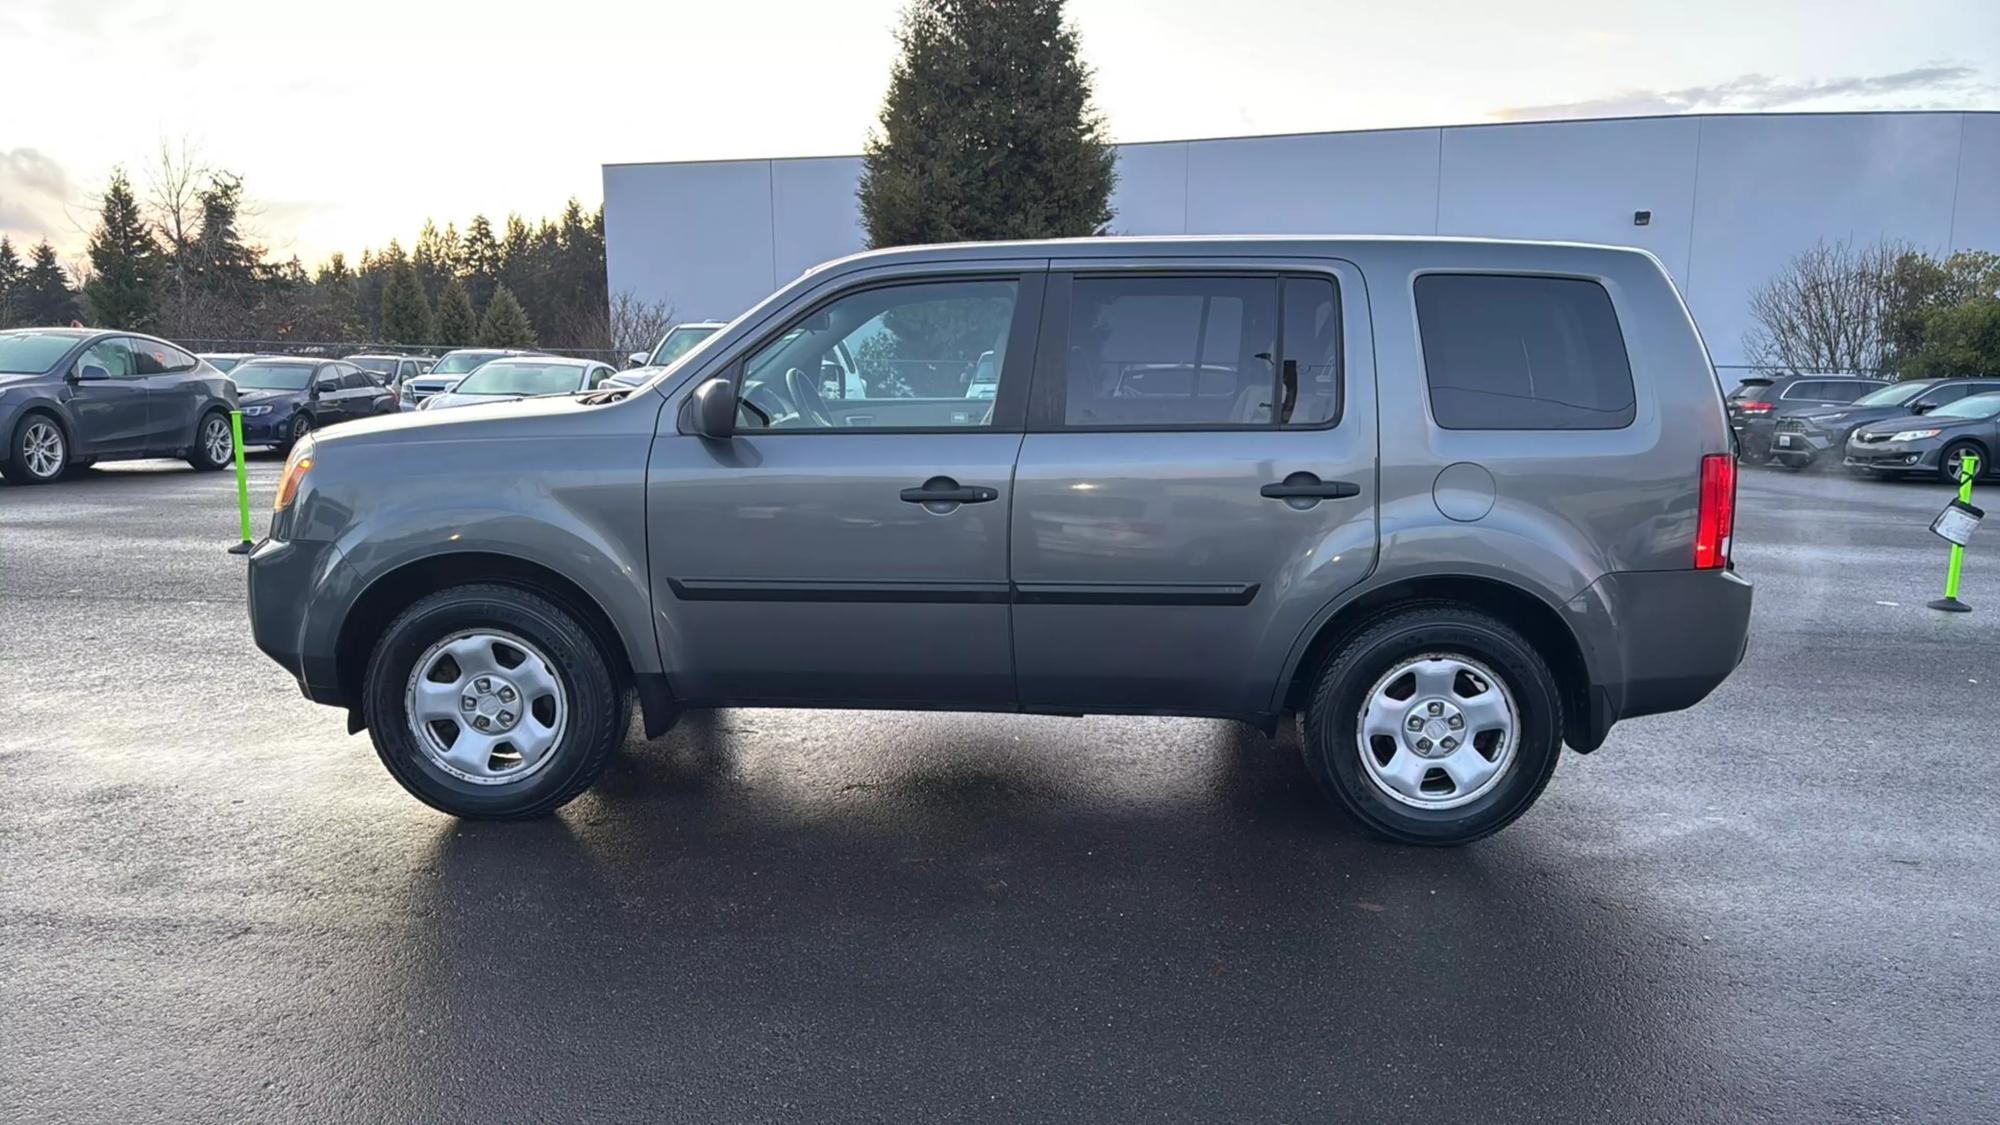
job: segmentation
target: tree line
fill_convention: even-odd
[[[573,197],[559,217],[532,222],[510,213],[499,226],[476,214],[464,230],[427,220],[409,250],[392,237],[381,250],[365,249],[354,264],[338,252],[310,272],[296,256],[277,261],[243,232],[247,211],[243,179],[226,171],[206,170],[165,149],[142,191],[121,167],[106,186],[84,260],[69,272],[46,239],[29,249],[25,262],[10,241],[0,237],[0,327],[73,323],[151,333],[198,343],[532,347],[609,351],[649,346],[672,320],[666,306],[607,297],[602,207],[588,211]]]
[[[1900,378],[2000,375],[2000,254],[1967,249],[1941,257],[1893,240],[1864,244],[1822,241],[1798,255],[1750,298],[1753,324],[1745,339],[1747,354],[1758,364],[1794,371],[1836,370],[1873,372]]]

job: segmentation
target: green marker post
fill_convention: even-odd
[[[1961,613],[1970,612],[1972,607],[1960,601],[1958,597],[1962,572],[1964,544],[1953,540],[1950,550],[1945,597],[1928,603],[1929,608],[1947,612]],[[1975,455],[1968,454],[1962,459],[1961,478],[1957,505],[1974,513],[1983,514],[1971,506],[1973,484],[1980,470],[1980,459]]]
[[[228,549],[231,554],[248,554],[254,547],[245,462],[242,417],[241,410],[231,410],[232,438],[240,517],[241,541]]]

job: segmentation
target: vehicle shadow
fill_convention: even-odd
[[[414,1029],[406,1112],[428,1119],[608,1118],[1134,1119],[1668,1119],[1702,1037],[1684,932],[1561,858],[1559,826],[1524,827],[1463,850],[1400,849],[1362,836],[1326,808],[1299,763],[1296,743],[1219,723],[880,716],[852,724],[804,713],[742,711],[692,717],[661,743],[634,742],[600,787],[550,821],[505,825],[454,823],[440,831],[414,900],[416,964],[395,978]]]

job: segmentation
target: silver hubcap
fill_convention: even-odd
[[[65,447],[61,432],[53,423],[37,420],[28,425],[23,437],[22,458],[28,471],[38,478],[52,477],[61,470],[64,461]]]
[[[220,418],[211,417],[205,424],[203,434],[203,443],[207,456],[212,463],[222,463],[232,456],[232,439],[229,425]]]
[[[455,633],[434,644],[416,661],[405,693],[410,729],[429,760],[449,774],[477,785],[503,785],[523,781],[545,765],[564,731],[567,717],[566,692],[551,662],[537,648],[520,638],[494,629]]]
[[[1412,658],[1395,666],[1371,687],[1357,725],[1357,743],[1365,774],[1387,796],[1414,807],[1435,810],[1454,808],[1482,797],[1498,784],[1513,763],[1519,730],[1519,712],[1505,682],[1480,663],[1462,655],[1435,653]]]

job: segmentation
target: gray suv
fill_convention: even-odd
[[[1685,306],[1656,259],[1638,250],[1467,239],[1107,239],[913,248],[863,254],[817,268],[740,317],[688,363],[641,388],[363,422],[300,444],[284,469],[269,536],[250,556],[249,597],[255,640],[318,702],[347,708],[392,774],[421,801],[466,818],[544,815],[584,791],[624,739],[634,696],[650,738],[686,709],[728,706],[851,707],[1230,717],[1267,730],[1302,715],[1305,764],[1332,799],[1372,830],[1408,843],[1457,844],[1495,831],[1529,808],[1550,778],[1562,745],[1594,750],[1616,720],[1693,706],[1733,671],[1744,649],[1752,588],[1729,565],[1736,469],[1720,386]],[[855,378],[822,379],[848,356]]]

